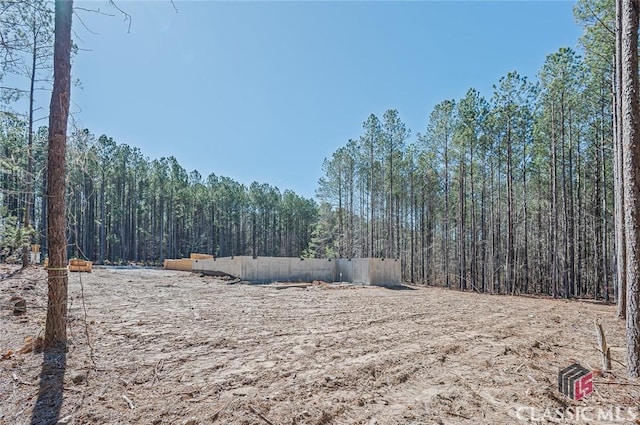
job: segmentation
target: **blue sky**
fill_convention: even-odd
[[[101,10],[115,16],[103,16],[80,10],[74,18],[75,41],[82,50],[75,58],[72,71],[83,87],[72,90],[74,120],[97,135],[105,133],[119,142],[139,147],[148,158],[174,155],[187,172],[196,169],[205,177],[211,173],[227,176],[246,184],[257,181],[292,190],[306,197],[314,197],[323,160],[350,139],[362,135],[362,122],[373,112],[381,117],[386,109],[396,108],[413,135],[425,130],[432,107],[444,99],[460,99],[471,86],[489,98],[498,79],[513,69],[533,79],[547,56],[563,46],[575,47],[580,31],[572,15],[573,2],[560,1],[386,2],[219,2],[176,0],[177,14],[169,1],[117,1],[118,6],[132,16],[131,26],[105,1],[75,2],[76,7]]]

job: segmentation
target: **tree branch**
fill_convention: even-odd
[[[114,17],[115,15],[104,12],[99,9],[89,9],[81,7],[74,7],[74,11],[76,10],[88,12],[97,14],[105,16]]]
[[[603,27],[606,30],[610,33],[612,37],[615,37],[615,32],[604,22],[601,19],[595,12],[587,2],[584,3],[592,15]]]
[[[130,31],[132,23],[132,17],[128,13],[123,10],[116,4],[115,0],[109,0],[109,4],[116,9],[121,13],[124,15],[124,22],[128,21],[129,22],[128,27],[128,29],[127,33],[130,34]]]
[[[90,29],[85,23],[82,19],[79,14],[74,11],[74,15],[76,16],[78,20],[87,31],[92,34],[97,35],[99,34],[95,32]]]

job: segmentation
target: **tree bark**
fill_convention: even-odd
[[[628,371],[629,377],[636,378],[640,376],[640,224],[640,173],[637,169],[640,165],[640,105],[638,101],[638,12],[639,0],[622,0],[622,94],[623,164],[626,255],[627,299],[627,351]]]
[[[513,154],[511,130],[511,117],[509,117],[507,124],[507,171],[506,175],[507,195],[507,228],[506,257],[505,280],[505,292],[511,294],[515,294],[515,275],[514,270],[515,266],[514,243],[514,197],[513,158]]]
[[[458,210],[459,217],[458,229],[459,257],[459,273],[458,271],[459,288],[462,292],[467,289],[466,284],[466,243],[465,202],[465,186],[464,153],[465,149],[463,145],[462,150],[463,154],[461,155],[459,167],[459,212]]]
[[[47,194],[48,200],[48,248],[49,258],[48,281],[49,290],[47,315],[45,333],[45,346],[50,347],[61,344],[66,344],[67,294],[68,280],[66,266],[67,261],[66,244],[66,203],[65,199],[66,183],[66,146],[67,126],[70,97],[70,76],[71,28],[73,4],[72,0],[56,0],[55,5],[54,83],[50,106],[49,129],[48,176]]]
[[[444,185],[445,199],[444,236],[444,245],[443,245],[445,284],[446,288],[450,288],[449,263],[449,231],[450,233],[449,224],[450,211],[449,196],[449,177],[448,138],[448,134],[445,135],[444,152],[444,163],[445,180]]]
[[[626,315],[626,288],[625,229],[623,172],[622,147],[622,32],[621,24],[622,14],[622,0],[616,0],[616,56],[615,60],[614,109],[614,187],[615,238],[616,252],[616,266],[618,317],[624,319]]]

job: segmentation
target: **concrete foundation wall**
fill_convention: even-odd
[[[388,286],[396,286],[401,284],[401,277],[400,262],[396,260],[387,260],[372,258],[337,259],[304,259],[288,257],[262,257],[239,256],[213,259],[201,259],[193,260],[193,272],[221,272],[252,283],[283,282],[310,282],[317,280],[328,282],[351,282],[365,285]]]
[[[370,259],[369,278],[369,285],[380,286],[397,286],[401,284],[401,264],[400,260],[394,259]]]
[[[351,259],[338,259],[338,273],[342,274],[337,278],[342,281],[357,283],[365,285],[382,286],[397,286],[401,284],[401,269],[399,260],[372,258],[355,258]]]
[[[222,257],[224,258],[210,259],[198,259],[193,261],[192,271],[197,272],[205,272],[210,271],[221,272],[235,277],[239,277],[243,274],[242,265],[242,257]]]
[[[369,285],[369,267],[371,259],[367,258],[356,258],[352,259],[338,259],[338,272],[341,276],[338,276],[338,281],[351,282],[365,285]]]

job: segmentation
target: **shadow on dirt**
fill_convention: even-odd
[[[37,425],[54,424],[58,423],[63,399],[63,394],[64,376],[66,368],[66,347],[62,346],[44,351],[38,396],[33,410],[30,425]]]
[[[394,290],[416,290],[416,288],[410,286],[404,285],[400,284],[402,285],[384,286],[385,289]]]

